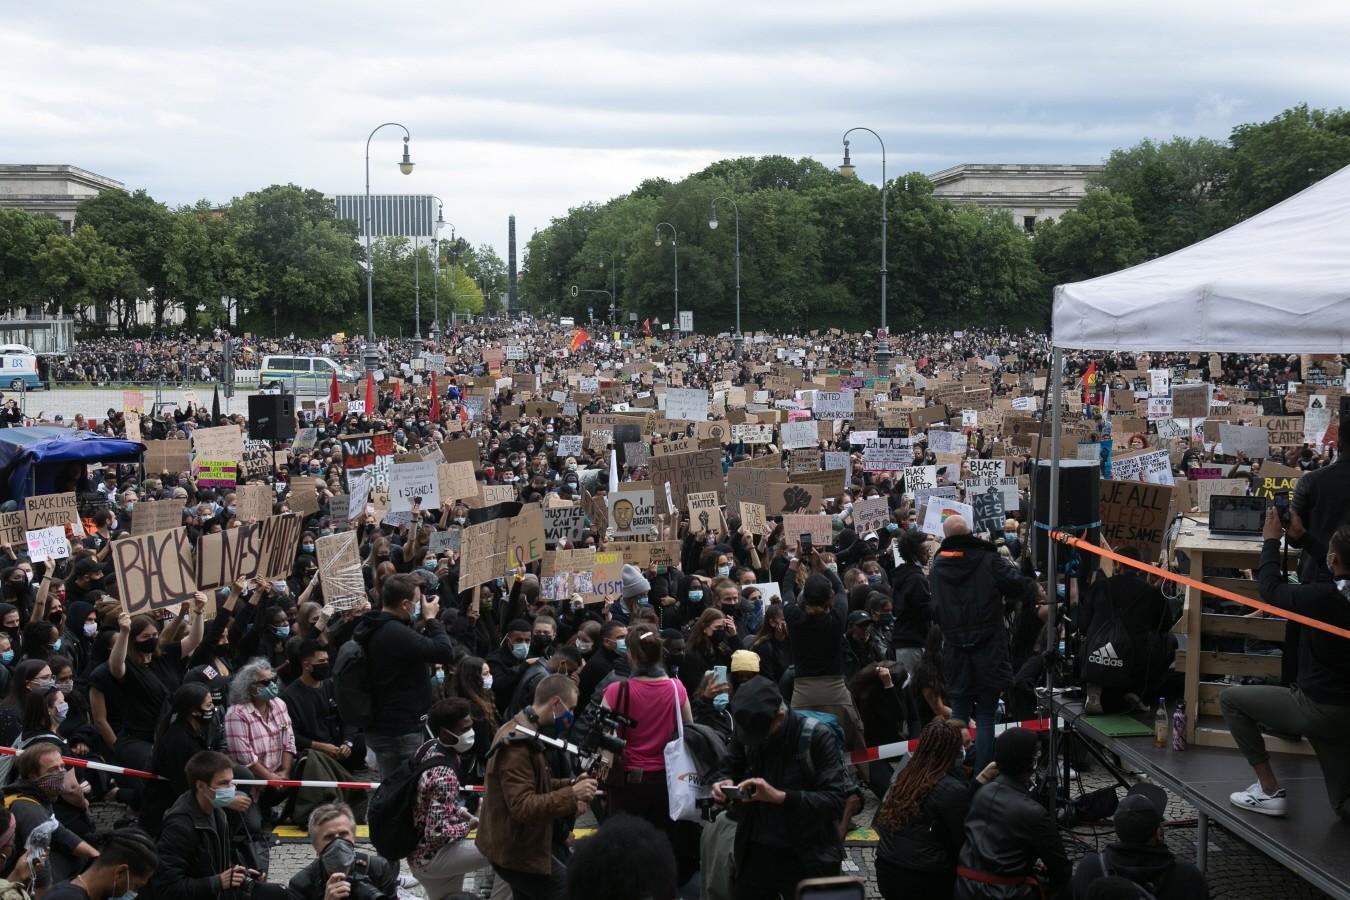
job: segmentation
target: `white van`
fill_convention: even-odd
[[[267,355],[263,357],[260,373],[260,388],[279,387],[284,386],[288,388],[308,387],[312,389],[317,385],[329,385],[335,371],[339,382],[347,383],[356,381],[356,375],[331,358],[313,356]]]

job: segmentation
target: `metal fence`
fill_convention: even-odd
[[[0,394],[5,399],[16,399],[24,416],[36,420],[52,421],[59,413],[68,423],[76,414],[102,421],[110,410],[121,412],[134,392],[139,392],[143,411],[150,414],[155,408],[182,409],[188,404],[211,407],[216,389],[220,387],[220,407],[223,414],[246,413],[248,396],[260,392],[258,379],[255,372],[247,381],[237,381],[231,398],[219,381],[183,380],[144,382],[124,382],[92,383],[84,381],[50,381],[47,388],[12,390],[0,385]],[[284,384],[284,390],[303,400],[322,400],[328,397],[329,383],[318,379],[297,379]],[[351,385],[343,385],[344,392],[349,391]]]

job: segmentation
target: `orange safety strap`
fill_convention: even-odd
[[[1297,613],[1279,608],[1202,582],[1178,573],[1174,573],[1152,565],[1131,559],[1063,532],[1051,531],[1050,537],[1062,543],[1110,559],[1116,562],[1196,589],[1239,604],[1343,638],[1350,639],[1350,631]]]

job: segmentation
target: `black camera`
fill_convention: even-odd
[[[594,726],[587,731],[580,744],[580,749],[589,753],[608,752],[614,754],[622,753],[626,746],[626,740],[617,736],[618,727],[633,728],[637,725],[636,720],[605,707],[600,707],[596,712]]]

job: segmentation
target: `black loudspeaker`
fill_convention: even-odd
[[[1058,526],[1063,531],[1097,544],[1100,536],[1100,465],[1096,460],[1060,460],[1059,475],[1060,482]],[[1039,570],[1044,571],[1047,556],[1048,534],[1045,526],[1049,521],[1051,474],[1051,460],[1041,460],[1035,472],[1033,497],[1034,501],[1032,532],[1033,562]],[[1094,554],[1078,554],[1083,563],[1079,574],[1086,574],[1096,567],[1097,558]],[[1072,553],[1071,548],[1061,545],[1056,561],[1062,566]]]
[[[295,396],[291,394],[259,394],[248,396],[248,437],[253,440],[283,441],[293,439],[296,433],[295,408]]]

